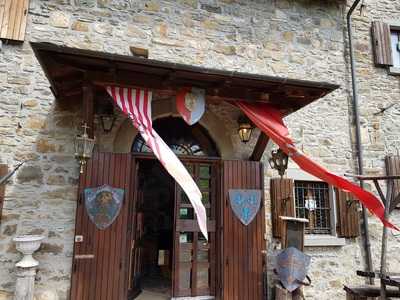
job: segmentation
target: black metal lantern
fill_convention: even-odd
[[[240,116],[238,120],[239,128],[238,127],[238,132],[240,139],[243,143],[247,143],[251,138],[252,130],[253,132],[253,127],[250,121],[246,117],[242,116]]]
[[[103,107],[101,111],[98,115],[104,133],[110,133],[114,125],[116,118],[115,114],[114,113],[114,109],[113,105],[107,105]]]
[[[95,143],[95,138],[89,138],[89,137],[87,133],[87,129],[89,128],[85,122],[82,127],[83,129],[83,134],[81,135],[77,135],[75,139],[75,158],[79,161],[80,167],[80,173],[83,173],[84,165],[86,164],[87,160],[91,158],[93,150]]]
[[[288,166],[288,158],[287,154],[282,151],[282,149],[278,148],[280,149],[271,151],[271,156],[269,159],[269,163],[272,169],[273,169],[277,170],[280,176],[283,177]]]

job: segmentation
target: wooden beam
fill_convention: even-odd
[[[5,188],[6,182],[3,183],[5,184],[0,184],[0,223],[1,225],[2,210],[4,201],[5,193]],[[5,164],[0,164],[0,178],[1,178],[6,175],[7,175],[8,171],[8,166]]]
[[[85,83],[82,88],[83,90],[83,119],[89,128],[88,129],[88,134],[90,138],[93,138],[94,134],[94,96],[93,85],[89,83]]]
[[[269,137],[264,133],[262,132],[261,131],[257,141],[257,142],[250,157],[249,156],[249,160],[254,161],[260,161],[267,145],[269,140]]]

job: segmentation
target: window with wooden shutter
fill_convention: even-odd
[[[1,224],[2,212],[3,205],[5,193],[5,183],[0,185],[0,222]],[[7,165],[3,164],[0,164],[0,179],[8,173],[8,169]]]
[[[29,4],[29,0],[0,0],[0,39],[3,39],[19,41],[23,41],[25,36],[25,32],[27,21],[27,15]]]
[[[328,184],[324,182],[314,181],[301,181],[295,180],[295,201],[296,217],[308,219],[310,223],[307,223],[305,232],[309,234],[332,234],[331,221],[331,208],[329,188]]]
[[[385,160],[386,170],[387,175],[400,175],[400,156],[387,156]],[[391,209],[392,211],[395,207],[399,208],[398,198],[396,199],[400,192],[400,180],[394,180],[392,195],[394,195],[395,199],[396,200],[391,202]]]
[[[283,216],[295,217],[294,196],[293,197],[294,186],[294,182],[292,179],[282,178],[272,178],[270,181],[271,207],[272,217],[272,221],[273,237],[277,238],[281,238],[282,220],[278,217]]]
[[[359,204],[358,200],[354,199],[352,195],[341,190],[335,189],[336,199],[337,232],[338,237],[353,238],[359,236],[359,214],[358,210]]]
[[[392,50],[391,41],[391,34],[390,25],[379,21],[372,22],[372,35],[374,55],[374,61],[377,66],[392,66],[393,64]]]

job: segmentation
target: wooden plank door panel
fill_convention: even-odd
[[[215,274],[216,260],[215,240],[216,224],[216,204],[218,188],[218,183],[217,172],[218,164],[214,162],[196,162],[186,161],[185,164],[191,174],[199,187],[203,195],[203,202],[206,209],[208,218],[207,225],[209,236],[208,244],[205,240],[200,231],[194,211],[182,189],[176,183],[175,208],[175,230],[174,253],[174,265],[173,276],[174,280],[173,293],[174,297],[187,296],[204,296],[215,295],[216,278]],[[181,210],[185,211],[188,215],[181,215]],[[187,241],[181,240],[181,237],[188,237]]]
[[[134,188],[134,179],[135,161],[130,154],[94,153],[92,158],[88,163],[80,179],[78,195],[75,236],[82,236],[84,240],[75,242],[74,247],[73,269],[71,283],[71,300],[103,300],[126,299],[128,287],[127,272],[129,268],[128,255],[131,243],[131,230],[127,223],[130,217]],[[116,188],[123,188],[125,192],[121,211],[113,224],[104,230],[99,230],[90,220],[86,212],[83,194],[84,189],[88,187],[96,187],[106,184]],[[93,258],[81,258],[90,254]]]
[[[222,299],[227,300],[246,300],[263,299],[263,251],[266,247],[266,243],[264,239],[265,227],[265,217],[263,201],[264,197],[263,184],[263,168],[261,163],[249,161],[224,161],[222,169],[222,196],[221,203],[224,205],[221,207],[223,219],[222,230],[223,252],[222,269]],[[248,226],[244,226],[234,214],[229,201],[229,189],[262,189],[262,201],[260,209],[253,221]]]

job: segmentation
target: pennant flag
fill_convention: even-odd
[[[107,91],[112,97],[121,110],[132,120],[134,126],[136,127],[146,143],[152,150],[154,154],[168,172],[182,188],[188,197],[197,215],[198,223],[201,231],[206,239],[208,239],[206,210],[201,200],[202,195],[197,185],[182,163],[165,142],[161,138],[153,128],[152,123],[151,108],[152,92],[146,89],[139,89],[125,88],[114,86],[108,86]]]
[[[307,157],[302,153],[296,149],[293,142],[289,136],[289,131],[283,122],[281,113],[277,109],[270,105],[263,103],[252,103],[241,101],[235,103],[258,128],[268,136],[294,161],[305,171],[338,188],[351,193],[358,199],[374,214],[380,219],[385,226],[398,230],[398,228],[384,218],[384,206],[373,194],[364,190],[357,185],[349,181],[330,172]]]
[[[193,88],[183,88],[178,91],[176,98],[176,103],[177,109],[180,114],[187,124],[192,125],[199,121],[203,115],[205,110],[205,91],[202,89],[191,87]]]

